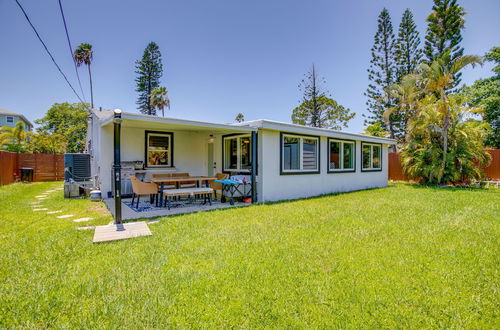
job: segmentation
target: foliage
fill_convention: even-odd
[[[157,109],[162,111],[162,116],[164,116],[164,109],[165,107],[170,108],[170,102],[169,98],[167,94],[168,94],[166,87],[158,87],[154,89],[153,90],[150,95],[150,105],[153,109]]]
[[[59,134],[52,134],[38,133],[30,136],[27,146],[28,150],[32,153],[57,154],[61,154],[66,152],[67,146],[67,140],[63,135]]]
[[[500,47],[494,47],[485,55],[485,59],[497,63],[493,70],[496,74],[493,76],[488,78],[475,81],[472,86],[464,86],[461,92],[468,97],[470,105],[474,107],[480,107],[484,109],[483,118],[491,126],[491,130],[485,142],[486,145],[495,148],[500,149]]]
[[[291,118],[293,123],[315,127],[322,128],[342,129],[342,127],[347,127],[348,122],[355,116],[355,113],[350,113],[350,109],[344,107],[329,97],[327,97],[322,85],[325,83],[325,79],[319,77],[314,65],[311,70],[305,74],[305,78],[301,82],[299,86],[303,94],[302,100],[299,106],[292,110],[292,114]]]
[[[138,75],[135,80],[136,84],[136,92],[140,93],[136,103],[141,113],[152,115],[156,115],[156,110],[150,103],[150,96],[153,90],[160,86],[160,79],[163,73],[163,68],[161,54],[158,45],[154,42],[150,42],[145,49],[141,60],[136,61],[135,65],[136,71],[134,72]]]
[[[424,52],[427,58],[427,63],[431,63],[441,58],[448,51],[451,58],[450,64],[463,55],[464,48],[460,46],[462,40],[461,31],[464,27],[465,20],[463,16],[466,14],[465,10],[459,5],[456,0],[434,0],[431,14],[427,18],[428,25],[425,40]],[[457,72],[453,78],[453,87],[459,86],[461,73]]]
[[[385,7],[378,17],[378,24],[377,31],[374,37],[374,43],[371,49],[371,56],[370,67],[368,70],[368,78],[370,82],[365,94],[368,98],[367,104],[369,114],[365,120],[365,125],[371,125],[379,121],[384,130],[389,130],[391,138],[395,138],[398,133],[399,128],[396,126],[399,121],[398,113],[392,113],[387,126],[383,119],[383,113],[393,105],[393,101],[386,91],[387,87],[391,85],[395,82],[397,70],[395,62],[395,37],[393,32],[393,28],[389,12]]]
[[[14,127],[4,126],[0,128],[0,149],[7,151],[14,152],[18,152],[23,153],[28,151],[26,146],[27,140],[32,133],[33,132],[26,131],[24,122],[18,121]]]
[[[75,49],[74,54],[74,58],[78,67],[82,65],[83,64],[87,66],[88,70],[89,78],[90,82],[91,100],[91,107],[93,108],[94,107],[93,96],[93,87],[91,71],[91,65],[93,58],[93,54],[92,45],[87,43],[82,43]]]
[[[63,136],[67,142],[67,153],[79,153],[85,150],[86,137],[88,125],[88,113],[86,110],[89,104],[77,103],[70,104],[66,102],[64,103],[55,103],[47,112],[43,118],[35,120],[35,123],[40,126],[36,130],[41,134],[50,135],[55,134],[59,134]]]
[[[236,122],[240,123],[245,121],[245,119],[243,113],[238,113],[235,118],[235,122]]]
[[[419,46],[421,41],[416,25],[414,21],[413,14],[410,9],[406,9],[403,14],[401,22],[399,26],[398,36],[395,43],[394,48],[397,76],[396,81],[400,82],[401,78],[405,75],[414,73],[416,67],[420,64],[422,57],[422,51]]]
[[[63,185],[50,183],[14,184],[0,187],[1,208],[0,299],[0,328],[272,328],[413,328],[496,328],[498,324],[498,242],[500,237],[498,189],[468,189],[423,187],[400,184],[381,189],[368,190],[301,200],[159,218],[158,222],[148,224],[154,235],[103,244],[92,244],[93,230],[76,230],[81,226],[109,224],[111,218],[103,206],[90,200],[64,200],[62,192],[49,194],[43,205],[51,210],[64,211],[53,215],[33,211],[29,203],[38,195]],[[74,223],[70,219],[91,217],[90,222]],[[58,214],[73,214],[69,219],[57,219]]]
[[[465,105],[465,98],[457,95],[449,95],[446,100],[437,99],[435,95],[428,95],[422,102],[420,111],[416,114],[410,125],[408,140],[401,155],[403,170],[408,177],[421,180],[422,183],[441,184],[441,183],[468,184],[475,179],[483,178],[482,168],[489,162],[489,154],[484,147],[484,141],[487,135],[488,125],[466,118],[480,110]],[[446,128],[447,132],[447,146],[444,145],[443,132]],[[442,166],[443,157],[445,166]]]
[[[372,136],[381,137],[389,137],[390,134],[391,133],[383,129],[381,122],[376,122],[364,128],[364,134]]]

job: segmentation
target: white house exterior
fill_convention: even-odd
[[[258,202],[274,201],[307,197],[336,192],[342,192],[388,186],[388,147],[396,142],[389,139],[265,120],[258,120],[235,124],[219,124],[145,115],[134,113],[122,113],[121,138],[121,161],[143,161],[146,169],[137,171],[146,177],[154,173],[178,171],[200,176],[212,175],[219,172],[250,175],[253,168]],[[113,112],[94,110],[89,131],[89,152],[91,156],[92,174],[104,195],[112,191],[113,139]],[[252,159],[251,148],[255,142],[256,159]]]

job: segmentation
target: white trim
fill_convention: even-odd
[[[355,160],[356,160],[355,153],[356,146],[356,142],[351,140],[333,139],[328,139],[327,144],[328,170],[331,172],[350,172],[355,171],[356,167]],[[330,145],[332,142],[336,142],[340,144],[339,147],[339,162],[340,168],[331,168],[331,149]],[[344,144],[351,144],[353,147],[351,156],[352,160],[352,167],[348,168],[344,168],[344,147],[343,149]]]
[[[281,171],[284,173],[294,173],[311,172],[315,172],[319,171],[319,152],[320,154],[319,146],[319,142],[320,138],[315,136],[307,136],[284,133],[280,136],[282,140],[280,144],[281,146]],[[285,150],[284,145],[285,145],[284,141],[285,137],[299,138],[299,169],[284,169],[285,160],[285,153],[284,155]],[[311,139],[316,141],[316,169],[304,169],[303,152],[303,139]]]
[[[376,144],[364,142],[361,145],[361,166],[362,170],[366,171],[375,170],[381,170],[382,168],[382,158],[381,160],[382,154],[382,147],[380,144]],[[369,169],[364,167],[363,154],[363,147],[365,146],[370,146],[370,165]],[[373,167],[373,157],[374,159],[373,147],[378,147],[379,149],[379,167]]]
[[[223,148],[222,152],[224,153],[224,163],[222,164],[223,170],[223,172],[242,172],[249,173],[252,171],[249,169],[242,169],[241,166],[241,138],[250,138],[250,144],[251,142],[251,135],[249,134],[244,134],[240,135],[228,136],[223,137]],[[235,169],[226,168],[226,164],[225,164],[228,158],[226,154],[225,155],[226,149],[226,143],[225,145],[226,140],[233,140],[231,139],[236,139],[237,147],[237,168]],[[249,155],[251,158],[251,154]],[[251,149],[250,152],[251,153]]]

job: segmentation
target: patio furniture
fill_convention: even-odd
[[[220,191],[222,197],[222,193],[223,187],[222,183],[216,181],[212,181],[208,184],[210,184],[210,186],[214,191],[214,197],[216,200],[217,196],[217,191]],[[217,180],[224,180],[229,178],[229,175],[224,173],[216,173],[215,178],[216,176]]]
[[[234,206],[234,197],[251,197],[252,193],[252,187],[251,182],[246,180],[247,179],[241,180],[237,177],[231,177],[231,179],[219,180],[214,181],[222,184],[222,195],[221,202],[225,202],[226,197],[230,197],[230,204]]]
[[[162,173],[158,174],[152,174],[152,178],[155,179],[167,178],[171,178],[172,177],[172,173]],[[164,189],[176,189],[178,184],[174,183],[170,185],[164,185]]]
[[[140,207],[139,206],[140,195],[150,195],[150,202],[153,202],[155,197],[158,199],[158,188],[157,184],[153,183],[146,183],[139,180],[134,176],[130,177],[130,181],[131,179],[133,193],[132,198],[132,205],[133,207],[134,200],[137,195],[137,204],[136,208]]]
[[[179,181],[178,184],[178,188],[193,188],[197,186],[197,181]],[[172,177],[183,177],[188,178],[190,177],[189,173],[172,173]]]
[[[176,183],[184,181],[191,181],[198,182],[197,185],[201,187],[203,182],[205,182],[205,186],[207,187],[209,186],[209,182],[214,180],[218,178],[214,177],[196,176],[191,176],[193,177],[171,177],[157,178],[153,178],[152,177],[151,182],[159,185],[160,187],[159,191],[160,191],[160,198],[159,204],[163,206],[164,188],[165,184],[172,183]]]
[[[187,197],[193,200],[197,196],[203,196],[203,205],[208,202],[212,206],[211,198],[212,192],[213,194],[213,189],[209,187],[204,187],[202,188],[189,188],[173,189],[164,191],[163,194],[165,197],[165,206],[167,206],[169,211],[172,205],[172,198]]]

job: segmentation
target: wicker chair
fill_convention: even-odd
[[[214,191],[214,197],[216,200],[217,196],[217,191],[218,189],[221,193],[222,196],[222,183],[212,181],[210,182],[210,186]],[[218,179],[216,180],[224,180],[229,178],[229,174],[219,173],[218,173],[214,176]]]
[[[130,179],[132,184],[133,193],[132,202],[132,206],[134,205],[134,201],[136,196],[137,196],[137,201],[136,208],[138,208],[139,204],[140,196],[143,195],[150,195],[150,199],[151,203],[154,202],[154,197],[158,198],[158,186],[154,183],[146,183],[139,180],[134,176],[133,175]]]

